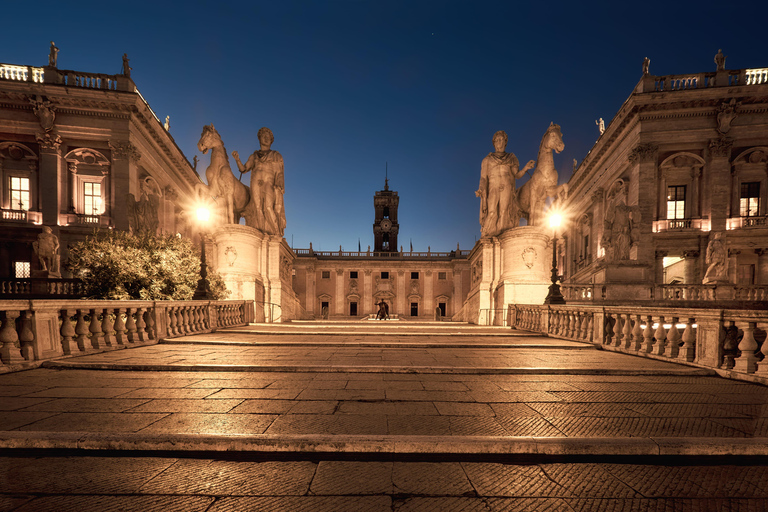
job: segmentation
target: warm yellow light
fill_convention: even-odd
[[[205,223],[206,221],[207,223],[210,218],[210,212],[207,208],[203,207],[198,207],[196,212],[198,221]]]
[[[549,226],[555,228],[560,226],[562,221],[562,217],[560,214],[554,213],[549,216]]]

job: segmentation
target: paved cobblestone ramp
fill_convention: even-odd
[[[752,510],[768,509],[765,461],[768,454],[768,387],[726,380],[702,369],[598,350],[595,346],[534,336],[506,329],[457,325],[401,324],[332,323],[249,327],[168,340],[161,344],[63,359],[33,370],[0,375],[0,465],[0,510]]]

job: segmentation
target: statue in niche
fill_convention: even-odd
[[[269,128],[262,127],[258,132],[260,148],[249,157],[245,164],[241,162],[238,152],[233,150],[233,154],[241,173],[251,172],[251,199],[246,208],[244,215],[247,225],[252,226],[268,234],[282,236],[286,225],[283,197],[284,191],[284,166],[283,159],[279,152],[270,149],[275,137]]]
[[[33,242],[33,248],[38,257],[42,272],[46,273],[48,278],[57,278],[61,277],[60,272],[60,257],[59,252],[60,246],[59,241],[57,236],[53,234],[52,229],[48,226],[43,226],[43,232],[38,235],[37,241]]]
[[[725,243],[722,233],[718,232],[710,242],[707,247],[705,263],[708,265],[706,273],[703,279],[703,284],[712,284],[728,282],[727,273],[727,256]]]
[[[140,181],[140,196],[137,201],[132,193],[128,193],[128,208],[129,226],[132,232],[139,234],[140,233],[156,234],[159,226],[158,210],[160,201],[160,195],[159,190],[154,190],[154,181],[150,176]]]
[[[127,77],[130,77],[131,69],[132,69],[129,65],[129,60],[126,53],[125,52],[122,58],[122,74]]]
[[[49,63],[49,67],[57,68],[57,61],[59,50],[55,45],[53,41],[50,42]]]
[[[234,176],[230,166],[227,153],[222,140],[215,127],[211,124],[204,126],[198,145],[198,150],[205,154],[211,149],[211,161],[205,172],[206,179],[209,185],[208,193],[216,200],[221,199],[218,203],[224,211],[224,222],[228,224],[238,224],[251,200],[251,190]]]
[[[494,134],[492,141],[496,151],[488,154],[481,163],[481,177],[479,187],[475,195],[481,199],[480,219],[481,229],[481,236],[495,236],[507,229],[518,226],[521,215],[521,209],[517,198],[515,180],[523,176],[527,171],[535,166],[535,161],[531,160],[520,170],[518,158],[512,153],[505,152],[509,136],[503,131],[499,131]]]
[[[725,70],[725,62],[727,57],[723,54],[721,49],[719,49],[717,54],[716,54],[714,58],[714,62],[715,62],[717,67],[717,71],[721,71]]]
[[[643,61],[642,67],[643,75],[648,75],[649,73],[650,59],[646,56]]]
[[[619,200],[608,212],[604,224],[604,229],[601,242],[606,251],[605,262],[615,262],[630,260],[630,247],[637,241],[638,237],[636,226],[639,215],[639,211],[636,207],[628,206],[623,200]]]

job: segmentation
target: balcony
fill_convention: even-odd
[[[106,215],[92,215],[84,214],[70,213],[62,216],[64,225],[75,226],[107,227],[109,227],[111,219]]]
[[[751,216],[749,217],[736,217],[727,219],[726,229],[730,230],[742,228],[749,228],[760,227],[764,228],[768,226],[768,216]]]
[[[699,231],[710,231],[710,224],[709,219],[690,219],[667,219],[655,221],[653,223],[653,232],[676,231],[694,230]]]
[[[23,223],[42,224],[42,212],[31,211],[27,210],[20,210],[0,209],[2,220],[5,221],[21,222]]]

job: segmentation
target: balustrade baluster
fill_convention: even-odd
[[[27,310],[22,312],[21,316],[22,316],[21,328],[19,334],[19,339],[21,350],[21,355],[25,360],[30,361],[34,359],[34,334],[32,330],[32,311]]]
[[[175,313],[175,306],[166,308],[168,336],[171,337],[177,335],[177,319]]]
[[[192,333],[190,322],[190,307],[186,306],[182,308],[182,324],[185,335]]]
[[[104,347],[104,339],[101,327],[101,321],[99,317],[99,310],[95,309],[90,309],[90,314],[89,331],[91,334],[90,341],[91,339],[91,346],[95,349],[99,349]]]
[[[60,329],[60,333],[62,337],[62,350],[65,355],[70,355],[74,352],[76,352],[73,336],[75,335],[75,330],[72,324],[71,317],[75,315],[77,311],[64,309],[61,312],[61,319],[62,321]]]
[[[588,325],[589,321],[587,312],[583,312],[580,314],[579,335],[579,339],[583,341],[587,341]]]
[[[758,345],[754,337],[754,331],[756,327],[756,322],[747,322],[743,330],[743,337],[737,348],[741,353],[740,357],[736,358],[733,370],[748,373],[754,373],[757,368],[757,361],[756,353],[758,349]]]
[[[203,329],[207,330],[211,330],[210,313],[211,307],[208,305],[201,305],[201,314],[203,325]]]
[[[723,351],[723,366],[727,369],[733,369],[735,361],[737,346],[737,340],[738,330],[734,321],[729,321],[730,325],[724,328],[724,333],[722,349]]]
[[[2,342],[2,347],[0,347],[0,359],[6,365],[24,362],[20,347],[18,346],[19,338],[16,328],[16,320],[20,315],[19,310],[5,310],[2,326],[0,328],[0,342]]]
[[[202,305],[194,305],[193,310],[194,328],[195,332],[200,332],[203,330],[201,310]]]
[[[665,355],[666,341],[666,331],[664,325],[664,316],[659,316],[658,326],[654,334],[655,341],[654,346],[653,354],[658,355]]]
[[[681,338],[683,345],[680,349],[678,356],[681,361],[693,362],[695,357],[695,337],[693,331],[694,318],[688,318],[686,324],[684,331]]]
[[[632,349],[632,340],[633,342],[632,333],[632,316],[628,313],[624,315],[624,320],[622,332],[623,334],[623,347],[626,349]]]
[[[623,335],[624,337],[623,328],[624,322],[623,322],[621,313],[617,313],[615,316],[615,323],[613,329],[614,337],[613,342],[613,346],[618,347],[622,347]]]
[[[125,313],[125,308],[115,308],[115,319],[114,323],[115,337],[116,342],[118,346],[125,345],[127,339],[125,334],[126,330],[126,326],[123,317]]]
[[[576,316],[577,316],[575,312],[572,311],[568,313],[568,318],[569,322],[568,327],[568,337],[572,338],[576,337],[577,330],[576,325]]]
[[[668,346],[669,350],[667,355],[671,358],[677,358],[679,354],[679,347],[681,339],[681,335],[677,327],[677,323],[679,322],[679,317],[673,317],[671,326],[669,331],[667,334]]]
[[[114,320],[112,317],[113,308],[103,308],[102,313],[102,319],[101,328],[105,345],[111,347],[113,346],[114,334],[115,333],[113,325],[114,325]]]
[[[180,306],[175,309],[176,321],[176,329],[178,335],[182,335],[186,334],[184,324],[183,307]]]
[[[77,309],[77,319],[75,327],[76,338],[78,347],[80,351],[87,351],[89,348],[85,345],[88,341],[88,337],[89,331],[85,319],[86,310],[82,309]]]
[[[126,308],[126,323],[127,339],[129,343],[134,343],[138,341],[137,330],[136,322],[134,318],[134,313],[136,308]]]
[[[610,346],[613,344],[613,340],[614,332],[613,328],[615,321],[610,312],[605,312],[604,329],[604,340],[603,344]]]
[[[630,348],[635,351],[640,351],[642,347],[643,339],[643,332],[641,326],[641,317],[638,313],[636,316],[635,314],[635,319],[632,331],[632,344]]]
[[[146,325],[144,318],[144,313],[147,308],[141,307],[136,308],[136,336],[139,341],[144,342],[147,340]]]
[[[156,309],[152,308],[153,309],[147,309],[144,314],[145,318],[146,330],[148,339],[153,340],[157,340],[157,332],[155,320]]]
[[[651,353],[653,351],[653,347],[654,335],[652,326],[653,322],[652,320],[652,316],[648,315],[646,317],[646,327],[643,332],[643,341],[642,348],[641,352],[647,353]]]

